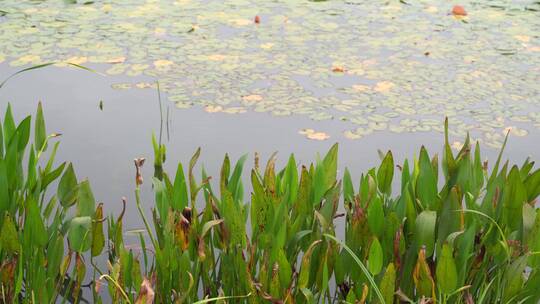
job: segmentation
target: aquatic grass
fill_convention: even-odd
[[[124,209],[118,216],[104,216],[103,204],[96,204],[88,181],[78,181],[73,165],[64,163],[55,168],[54,159],[58,143],[48,150],[56,135],[47,135],[41,105],[35,117],[33,145],[30,139],[31,117],[15,124],[9,105],[0,127],[0,228],[0,303],[47,303],[60,301],[81,302],[85,278],[91,280],[93,302],[134,303],[435,303],[537,303],[540,299],[540,212],[535,202],[540,192],[540,170],[528,159],[520,167],[502,161],[502,150],[491,170],[481,156],[479,145],[466,138],[464,146],[456,153],[450,147],[447,121],[442,156],[432,155],[422,146],[417,158],[396,165],[392,152],[381,153],[381,163],[360,176],[354,183],[348,168],[338,177],[338,145],[333,146],[313,163],[302,166],[292,154],[283,167],[277,168],[275,154],[262,167],[258,155],[248,175],[245,155],[234,161],[226,154],[216,180],[203,168],[199,178],[195,172],[202,150],[197,149],[186,168],[180,162],[172,175],[165,170],[166,146],[152,137],[154,149],[153,202],[141,201],[144,158],[135,159],[135,204],[144,225],[144,233],[139,233],[139,249],[125,243],[123,223],[128,199],[122,199]],[[108,260],[105,272],[94,260],[98,256]],[[45,191],[52,185],[58,185],[55,194]],[[49,159],[39,165],[48,152]]]
[[[0,89],[11,79],[19,74],[39,69],[45,68],[50,66],[59,64],[63,64],[77,68],[83,70],[98,74],[102,76],[106,76],[103,74],[95,70],[75,63],[67,62],[63,62],[57,61],[59,62],[49,62],[41,64],[34,65],[17,71],[6,78],[0,83]]]

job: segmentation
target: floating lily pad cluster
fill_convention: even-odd
[[[501,146],[505,129],[512,126],[518,135],[525,135],[540,126],[540,67],[540,5],[531,1],[462,1],[468,16],[456,18],[451,13],[451,5],[433,0],[417,2],[379,1],[330,1],[326,2],[237,0],[209,5],[204,1],[134,0],[81,2],[47,1],[42,2],[6,0],[1,3],[0,30],[0,62],[6,61],[12,66],[23,66],[61,60],[78,64],[93,65],[109,75],[149,76],[159,80],[161,88],[180,109],[203,105],[212,112],[243,113],[247,111],[266,112],[276,116],[305,115],[314,120],[343,120],[344,135],[349,138],[359,138],[378,131],[400,132],[441,131],[441,121],[447,115],[456,127],[454,132],[458,137],[474,129],[473,136],[492,146]],[[117,89],[154,87],[134,78],[133,83],[112,84]]]

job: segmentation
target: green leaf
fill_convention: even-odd
[[[335,183],[337,175],[337,171],[338,149],[338,145],[336,142],[330,149],[327,153],[323,160],[324,171],[325,181],[325,186],[327,190],[330,187]]]
[[[31,118],[32,117],[28,116],[20,123],[16,130],[16,132],[18,135],[18,150],[19,152],[24,150],[29,142],[31,125]]]
[[[527,197],[528,202],[532,202],[535,199],[540,195],[540,169],[538,169],[530,175],[525,179],[524,184],[525,187],[527,192],[528,198]]]
[[[280,249],[278,255],[278,260],[279,274],[280,284],[283,289],[288,288],[291,282],[292,278],[292,269],[290,264],[287,259],[287,258],[283,249]]]
[[[55,237],[51,238],[51,240],[48,245],[47,252],[47,275],[50,277],[55,277],[59,274],[63,256],[64,254],[64,236],[59,233]]]
[[[300,288],[301,291],[305,298],[306,303],[309,304],[314,304],[315,302],[315,301],[314,297],[312,293],[309,289],[305,288]]]
[[[235,203],[233,199],[232,195],[226,188],[224,194],[223,192],[222,211],[225,225],[226,225],[229,231],[231,239],[231,245],[239,245],[244,247],[246,243],[245,226],[243,211],[239,204]]]
[[[311,269],[310,270],[311,261],[311,257],[316,246],[322,242],[321,240],[316,240],[309,246],[304,255],[302,259],[300,271],[297,284],[300,290],[307,287],[309,282]]]
[[[329,186],[325,185],[327,184],[325,176],[325,170],[323,165],[320,162],[316,164],[315,171],[313,178],[313,183],[312,187],[313,191],[312,200],[312,206],[319,205],[326,191],[328,190]]]
[[[442,165],[443,173],[448,181],[450,178],[450,176],[453,176],[456,168],[456,165],[452,150],[449,142],[448,131],[448,118],[446,118],[444,124],[445,143],[444,146],[443,158]]]
[[[433,254],[435,238],[435,232],[437,217],[436,211],[423,211],[417,216],[415,223],[415,227],[416,247],[418,251],[422,246],[426,246],[426,256],[428,257]]]
[[[380,198],[378,196],[373,199],[368,207],[367,218],[370,231],[378,237],[381,237],[384,231],[385,219],[383,207],[383,204]]]
[[[529,251],[534,252],[540,252],[540,210],[536,210],[536,214],[534,223],[528,235],[526,242]],[[530,255],[528,262],[530,267],[538,269],[540,268],[540,254]]]
[[[92,225],[92,240],[91,255],[94,257],[100,255],[104,247],[105,243],[103,228],[103,205],[101,202],[96,209]]]
[[[193,170],[196,164],[201,152],[201,148],[199,147],[194,154],[190,160],[189,165],[188,176],[190,188],[190,194],[192,202],[192,203],[195,202],[196,196],[196,194],[199,190],[193,174]]]
[[[61,204],[66,208],[74,204],[77,198],[78,187],[78,183],[76,177],[72,164],[70,163],[61,178],[59,182],[57,192],[57,196]]]
[[[233,196],[234,200],[242,200],[243,198],[243,189],[241,177],[244,164],[247,158],[247,155],[243,155],[237,162],[229,180],[228,186],[228,190],[230,191]]]
[[[42,172],[44,175],[42,175],[41,186],[42,189],[46,189],[47,186],[54,181],[61,175],[64,170],[66,164],[65,162],[61,164],[57,167],[57,168],[48,173],[44,174],[45,172]]]
[[[436,206],[437,194],[437,179],[430,160],[426,150],[423,146],[420,151],[419,166],[419,170],[418,177],[416,182],[416,186],[417,196],[421,203],[424,208],[431,208]]]
[[[391,194],[391,189],[394,172],[394,162],[393,157],[391,151],[388,151],[381,164],[377,172],[377,177],[378,187],[380,191],[388,196]]]
[[[78,192],[77,207],[77,216],[93,216],[95,209],[95,199],[91,190],[89,180],[85,180],[80,183]]]
[[[453,187],[450,192],[443,201],[440,213],[440,218],[445,219],[438,223],[437,231],[438,249],[450,234],[461,230],[461,217],[462,215],[460,211],[462,205],[459,199],[458,191],[457,187]]]
[[[287,197],[285,201],[290,205],[291,204],[296,201],[297,196],[298,192],[298,175],[296,161],[293,154],[291,154],[288,161],[285,171],[284,177],[281,183],[285,186],[283,188],[286,192]]]
[[[526,256],[521,256],[516,259],[510,264],[508,266],[504,274],[505,287],[503,293],[503,303],[508,303],[522,290],[524,282],[524,273],[527,263],[526,264],[527,258]]]
[[[223,219],[216,219],[218,220],[213,220],[206,222],[203,226],[201,233],[201,238],[204,238],[211,228],[222,223],[223,221]]]
[[[503,215],[507,226],[513,231],[517,231],[522,229],[523,221],[522,214],[523,204],[527,203],[527,196],[525,188],[522,182],[518,166],[513,166],[507,178],[506,186],[503,191],[503,195],[502,200],[504,211]]]
[[[174,210],[178,210],[180,211],[187,207],[189,202],[188,197],[188,193],[187,186],[183,169],[181,162],[178,165],[174,182],[172,207]]]
[[[34,133],[34,142],[38,151],[41,150],[45,151],[46,147],[46,141],[47,137],[44,118],[43,113],[42,107],[42,103],[40,102],[39,101],[36,116],[35,126]]]
[[[0,156],[3,156],[4,154],[4,134],[2,124],[0,120]]]
[[[0,159],[0,214],[2,214],[10,208],[9,192],[8,175],[6,166],[5,161],[4,159]]]
[[[343,191],[344,201],[347,203],[353,202],[354,198],[354,188],[350,174],[349,170],[346,167],[343,179]]]
[[[8,104],[4,118],[4,126],[3,124],[4,130],[3,137],[6,149],[7,149],[8,145],[12,138],[15,133],[16,127],[14,120],[12,111],[11,104],[8,103]]]
[[[324,234],[325,238],[329,238],[338,243],[346,250],[353,259],[356,264],[360,267],[363,273],[367,279],[371,288],[374,290],[381,304],[385,304],[386,303],[384,298],[379,288],[378,287],[369,271],[354,252],[352,249],[347,246],[344,242],[329,234]]]
[[[18,234],[13,220],[9,214],[5,213],[2,226],[0,230],[0,248],[11,254],[20,252],[20,243],[18,238]]]
[[[370,272],[374,275],[375,275],[379,274],[382,269],[383,263],[383,253],[381,245],[378,239],[375,237],[372,242],[369,250],[368,263],[368,268]]]
[[[442,251],[440,255],[437,259],[436,274],[437,283],[441,292],[445,294],[449,294],[456,290],[457,286],[457,270],[455,262],[453,257],[452,250],[448,244],[444,244],[442,247]]]
[[[27,211],[25,223],[24,227],[25,235],[27,232],[33,244],[42,247],[46,245],[48,238],[47,232],[42,218],[38,204],[30,197],[27,202]]]
[[[223,196],[223,194],[227,188],[229,182],[230,166],[230,160],[228,154],[226,154],[223,161],[220,174],[220,192]]]
[[[69,226],[68,235],[69,245],[72,250],[80,253],[85,252],[90,249],[92,242],[91,230],[92,220],[90,216],[84,216],[80,217],[76,217],[71,220]]]
[[[396,274],[395,267],[393,263],[390,263],[386,269],[386,270],[380,284],[380,288],[381,292],[382,293],[386,303],[392,304],[394,301],[394,295],[396,290],[395,286],[396,280]]]

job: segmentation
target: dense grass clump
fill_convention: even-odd
[[[42,112],[39,106],[34,125],[34,143],[29,146],[31,123],[29,116],[16,126],[9,107],[0,129],[0,303],[48,303],[63,300],[81,302],[85,281],[92,277],[90,294],[94,302],[135,303],[400,303],[538,303],[540,295],[540,212],[534,202],[540,192],[540,172],[529,159],[520,166],[503,163],[500,156],[491,168],[482,160],[478,143],[473,148],[468,138],[457,155],[451,150],[446,132],[442,157],[431,155],[422,147],[416,159],[396,165],[391,151],[381,155],[380,165],[361,175],[359,182],[354,183],[348,170],[338,177],[337,160],[338,148],[335,144],[323,158],[307,166],[299,165],[292,154],[284,168],[277,169],[273,155],[263,168],[257,156],[249,176],[251,193],[246,199],[243,183],[245,155],[234,164],[225,156],[219,177],[212,182],[205,171],[197,179],[194,169],[200,154],[198,149],[185,170],[181,163],[171,176],[164,169],[165,147],[154,139],[154,203],[140,201],[144,159],[136,159],[135,201],[146,231],[140,234],[140,246],[135,248],[124,243],[123,215],[104,217],[101,203],[96,206],[88,181],[78,181],[71,165],[54,166],[55,144],[44,166],[42,160],[53,135],[46,136]],[[107,260],[107,265],[95,265],[94,258],[100,256]],[[45,193],[51,184],[57,185],[56,193]],[[150,205],[152,214],[144,213]]]

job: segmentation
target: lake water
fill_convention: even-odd
[[[92,68],[101,74],[70,67],[54,66],[21,74],[8,82],[0,91],[2,110],[11,101],[17,117],[33,113],[39,100],[43,101],[48,132],[62,133],[58,159],[72,161],[80,178],[89,177],[97,200],[105,202],[106,212],[118,214],[122,195],[129,199],[127,228],[140,228],[133,201],[134,177],[133,157],[146,156],[149,160],[144,170],[146,181],[143,197],[149,209],[153,200],[148,180],[152,173],[151,134],[160,130],[160,115],[155,81],[160,83],[164,116],[169,112],[168,137],[165,127],[163,137],[168,153],[167,167],[172,172],[179,160],[185,164],[198,146],[202,148],[201,162],[210,174],[217,176],[225,151],[235,159],[246,153],[260,152],[264,161],[273,151],[278,151],[282,164],[293,151],[301,163],[313,162],[317,153],[324,153],[335,142],[340,142],[340,167],[350,167],[354,177],[379,163],[377,149],[392,149],[397,159],[412,158],[423,143],[432,153],[442,151],[442,121],[449,116],[453,141],[462,141],[467,131],[482,142],[486,158],[493,160],[508,128],[512,128],[506,155],[519,164],[528,156],[540,160],[540,35],[540,4],[536,1],[461,1],[469,16],[457,19],[450,14],[452,5],[439,1],[334,1],[320,2],[298,1],[101,1],[73,3],[62,1],[6,1],[0,2],[0,80],[25,67],[47,62],[65,61]],[[306,128],[330,137],[322,141],[307,139]],[[254,16],[260,16],[260,24],[254,23]]]

